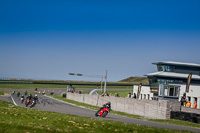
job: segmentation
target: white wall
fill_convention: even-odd
[[[145,96],[146,94],[146,98],[145,99],[148,99],[148,93],[150,95],[150,99],[148,100],[152,100],[153,95],[154,94],[150,92],[150,86],[143,86],[142,85],[140,94],[139,99],[141,99],[141,93],[142,95],[142,99],[144,99],[144,94]],[[134,85],[133,88],[133,95],[135,93],[137,97],[138,89],[138,85]]]
[[[192,108],[194,104],[194,97],[197,98],[197,108],[200,109],[200,86],[198,85],[190,85],[189,90],[188,94],[187,92],[186,95],[187,100],[189,96],[190,98],[191,96],[191,104],[192,102],[191,107]],[[181,98],[185,92],[186,86],[187,85],[183,85],[179,84],[180,88],[179,102],[181,99]]]

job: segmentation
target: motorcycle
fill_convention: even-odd
[[[25,101],[26,108],[31,102],[31,100],[30,99],[26,99],[26,103]]]
[[[34,107],[36,103],[36,102],[37,101],[33,100],[30,106],[30,108]]]
[[[17,94],[18,98],[20,96],[20,92],[18,92]]]
[[[111,110],[111,103],[109,102],[105,104],[104,103],[103,107],[100,108],[95,114],[96,118],[97,117],[99,116],[105,118],[103,117],[107,117],[106,116]]]
[[[45,90],[41,93],[44,95],[45,95]]]
[[[24,101],[24,98],[21,98],[21,103],[25,102]]]

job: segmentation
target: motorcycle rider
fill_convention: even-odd
[[[18,92],[17,94],[18,98],[20,96],[20,92]]]
[[[24,99],[24,95],[22,93],[21,98],[21,103],[23,103]]]
[[[37,103],[39,103],[38,97],[36,93],[35,96],[34,95],[33,100]]]
[[[32,101],[32,95],[30,93],[28,97],[26,97],[26,103],[25,101],[26,108]]]
[[[25,92],[25,95],[27,95],[27,89]]]
[[[35,95],[32,99],[32,102],[30,106],[31,108],[35,106],[36,103],[39,103],[39,101],[36,93]]]
[[[30,95],[25,99],[32,100],[33,96],[32,98],[32,94],[28,94]]]
[[[112,103],[108,102],[107,103],[103,105],[104,106],[100,108],[100,112],[98,113],[101,117],[105,111],[106,111],[110,112],[111,108],[111,104]]]

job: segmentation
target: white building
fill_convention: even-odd
[[[144,76],[148,76],[150,86],[142,86],[140,95],[139,99],[151,99],[155,100],[156,99],[163,100],[180,101],[181,98],[185,92],[188,76],[192,72],[192,76],[189,88],[189,92],[185,94],[188,101],[191,101],[192,105],[190,106],[193,107],[195,101],[197,101],[197,108],[200,108],[200,64],[188,63],[175,62],[169,61],[165,61],[167,62],[163,62],[151,63],[157,65],[158,72],[148,74]],[[133,90],[134,91],[132,92],[137,94],[138,88],[138,86],[134,86]]]
[[[187,100],[192,102],[191,108],[192,107],[193,107],[195,101],[197,101],[197,108],[200,108],[200,64],[175,62],[167,61],[166,62],[162,62],[152,63],[156,65],[157,65],[158,72],[152,73],[150,73],[146,75],[149,79],[150,86],[150,90],[154,93],[154,97],[157,97],[158,99],[169,100],[180,101],[181,98],[185,92],[188,76],[192,72],[192,76],[189,88],[189,92],[186,95]]]
[[[141,89],[139,99],[144,99],[153,100],[153,96],[154,96],[152,92],[150,90],[150,86],[142,86]],[[138,85],[134,85],[133,88],[133,94],[135,93],[136,96],[138,93]],[[134,95],[131,96],[133,97]]]

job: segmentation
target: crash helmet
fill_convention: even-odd
[[[35,94],[35,97],[37,97],[37,94]]]

